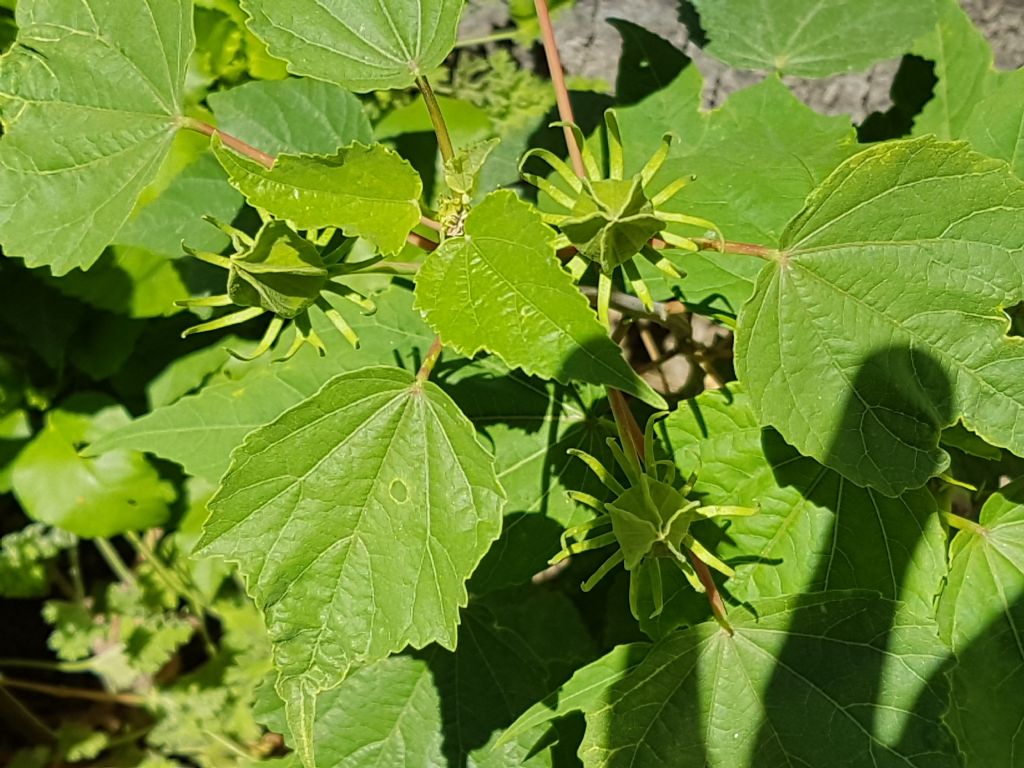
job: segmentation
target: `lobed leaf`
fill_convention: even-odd
[[[191,0],[25,0],[17,6],[18,42],[0,61],[0,114],[5,128],[0,143],[0,236],[6,255],[24,259],[28,267],[49,266],[55,276],[92,265],[125,222],[143,189],[154,179],[171,146],[181,112],[186,68],[193,44]]]
[[[789,226],[776,259],[759,274],[755,295],[741,311],[737,336],[736,365],[760,421],[776,428],[789,443],[861,486],[871,486],[892,497],[922,484],[948,466],[948,454],[937,445],[941,430],[962,418],[965,425],[992,444],[1024,454],[1024,342],[1007,336],[1008,321],[1002,309],[1024,299],[1022,244],[1024,240],[1024,184],[1003,163],[980,156],[961,143],[945,143],[929,138],[875,145],[843,164],[809,198],[806,208]]]
[[[999,765],[1017,768],[1022,764],[1021,740],[1024,729],[1024,551],[1024,497],[1020,480],[991,495],[981,510],[978,524],[957,533],[952,542],[948,584],[939,602],[937,614],[943,637],[951,645],[958,662],[951,675],[952,691],[948,721],[964,752],[968,768]]]
[[[398,368],[374,367],[340,375],[272,423],[251,433],[233,455],[232,465],[209,505],[210,513],[200,545],[201,552],[237,563],[258,606],[265,613],[291,727],[309,764],[315,693],[337,686],[351,666],[376,661],[407,646],[422,647],[433,642],[454,648],[460,608],[468,603],[465,583],[499,532],[505,495],[495,475],[493,459],[477,441],[472,425],[440,388]]]
[[[878,60],[897,57],[909,49],[915,39],[935,23],[934,0],[904,0],[898,3],[881,0],[694,0],[702,25],[711,41],[707,48],[708,53],[736,68],[770,70],[803,77],[819,77],[865,69]]]
[[[287,61],[291,72],[335,83],[357,92],[409,87],[416,78],[440,66],[453,47],[463,0],[379,0],[373,3],[354,0],[243,0],[240,5],[250,16],[250,28],[266,43],[271,54]]]

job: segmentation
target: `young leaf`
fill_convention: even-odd
[[[271,170],[235,153],[215,139],[213,145],[218,158],[231,177],[231,181],[253,205],[292,222],[301,230],[333,226],[341,228],[346,235],[364,237],[385,253],[394,253],[402,248],[409,233],[420,220],[419,199],[422,193],[422,182],[411,166],[394,151],[379,145],[366,146],[356,143],[329,157],[305,155],[280,155]]]
[[[311,0],[277,0],[273,2],[242,0],[241,5],[249,15],[251,29],[267,43],[270,54],[288,61],[290,72],[336,83],[357,93],[407,87],[418,77],[441,65],[453,47],[463,0],[381,0],[371,3],[360,0],[334,0],[330,4]]]
[[[755,295],[739,315],[736,365],[761,422],[775,427],[790,444],[854,481],[892,496],[921,485],[948,465],[948,456],[938,445],[939,431],[962,417],[966,426],[992,444],[1024,454],[1024,343],[1006,336],[1007,321],[1002,309],[1024,299],[1021,244],[1024,184],[1009,173],[1006,164],[972,153],[966,146],[927,138],[874,146],[841,165],[809,198],[806,208],[787,228],[778,257],[759,274]]]
[[[664,401],[630,368],[567,273],[556,261],[553,231],[543,223],[540,214],[507,190],[493,193],[470,212],[465,224],[465,235],[448,239],[427,257],[417,277],[416,305],[446,343],[468,358],[483,350],[495,353],[510,366],[517,367],[530,374],[567,383],[574,380],[616,387],[657,407],[664,407]]]
[[[4,132],[0,142],[0,238],[7,256],[23,258],[29,266],[48,265],[56,276],[93,264],[127,219],[140,193],[157,174],[178,126],[187,61],[193,45],[191,0],[23,0],[16,9],[19,32],[16,46],[0,61],[0,89]]]
[[[871,589],[890,599],[898,599],[923,616],[929,614],[946,575],[946,536],[933,495],[926,489],[908,491],[894,500],[872,489],[859,488],[811,458],[803,457],[783,442],[775,430],[762,430],[751,409],[749,398],[733,384],[728,392],[707,392],[666,418],[665,427],[679,467],[700,466],[694,491],[707,504],[758,506],[758,515],[732,518],[716,553],[728,563],[735,563],[736,575],[726,584],[734,598],[745,601],[826,589]]]
[[[351,666],[378,660],[407,646],[422,647],[432,642],[454,648],[459,610],[468,600],[464,583],[499,533],[505,496],[494,472],[493,459],[478,442],[471,424],[440,389],[400,369],[376,367],[337,376],[314,395],[246,438],[213,500],[200,547],[203,553],[237,562],[258,605],[265,612],[290,722],[301,752],[308,758],[316,692],[336,686]]]
[[[359,100],[353,94],[333,84],[311,79],[290,78],[282,81],[255,81],[236,88],[211,93],[208,99],[220,129],[272,155],[285,153],[298,154],[333,155],[341,148],[355,141],[365,144],[372,142],[372,128]]]
[[[977,525],[970,525],[956,534],[952,542],[949,581],[938,606],[938,621],[944,638],[952,647],[958,662],[952,673],[952,706],[947,717],[971,768],[1000,765],[1020,767],[1019,741],[1024,723],[1024,645],[1021,630],[1024,622],[1024,494],[1020,480],[995,492],[984,505]]]
[[[819,77],[865,69],[876,61],[901,55],[934,23],[934,0],[906,0],[896,3],[885,0],[778,0],[768,3],[763,0],[693,0],[710,41],[707,52],[736,68],[770,70],[796,76]]]

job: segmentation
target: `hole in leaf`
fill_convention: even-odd
[[[408,488],[402,480],[398,479],[394,479],[389,486],[389,494],[393,500],[399,503],[404,503],[408,498]]]
[[[1024,337],[1024,301],[1004,310],[1010,321],[1010,326],[1006,334],[1011,337]]]

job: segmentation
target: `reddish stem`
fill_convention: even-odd
[[[709,250],[755,256],[764,259],[769,259],[777,250],[764,246],[754,244],[732,241],[725,241],[712,238],[689,238],[701,251]],[[657,250],[668,249],[676,247],[659,238],[651,238],[650,245]]]
[[[275,157],[252,146],[238,138],[226,133],[203,121],[192,118],[183,118],[181,126],[210,137],[218,136],[224,145],[244,156],[257,162],[269,170],[274,167]]]
[[[687,554],[705,590],[714,618],[731,637],[735,633],[727,618],[726,609],[720,593],[706,564],[697,557],[693,552],[688,550]]]
[[[0,687],[5,687],[26,690],[62,698],[74,698],[106,703],[117,703],[129,706],[142,706],[146,703],[143,697],[135,694],[125,693],[115,693],[57,685],[14,679],[5,676],[0,679]]]
[[[548,7],[546,0],[534,0],[550,75],[553,83],[560,118],[563,123],[574,124],[575,121],[558,49]],[[570,158],[576,174],[583,179],[587,176],[581,152],[570,127],[564,125],[563,129]]]
[[[411,232],[407,237],[407,241],[411,244],[427,251],[433,251],[438,247],[438,243],[414,232]]]

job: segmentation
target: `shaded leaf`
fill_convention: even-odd
[[[938,606],[938,618],[944,639],[951,645],[958,662],[952,673],[952,705],[947,718],[960,743],[968,768],[999,765],[1014,768],[1024,765],[1020,736],[1024,727],[1024,529],[1024,494],[1020,480],[995,492],[982,507],[978,524],[957,533],[952,542],[949,581]]]
[[[193,44],[190,0],[23,0],[17,7],[18,42],[0,63],[0,88],[4,134],[0,142],[0,239],[8,256],[23,258],[28,266],[48,265],[56,276],[77,268],[89,268],[129,216],[137,197],[156,175],[178,126],[186,66]]]
[[[531,374],[565,383],[576,380],[616,387],[661,408],[665,402],[630,368],[565,270],[557,262],[553,248],[554,232],[543,223],[539,214],[509,191],[494,192],[468,214],[464,235],[448,239],[426,259],[417,276],[416,305],[447,344],[470,358],[482,349],[499,355],[507,364]]]
[[[755,296],[741,311],[736,353],[737,369],[761,421],[778,429],[787,442],[854,481],[894,496],[944,470],[950,458],[938,445],[940,430],[962,417],[965,425],[992,444],[1024,454],[1024,344],[1006,336],[1008,321],[1002,309],[1024,298],[1020,242],[1024,231],[1024,186],[1002,163],[971,152],[966,146],[925,139],[880,144],[848,160],[817,189],[784,235],[780,255],[759,274]]]
[[[811,591],[862,588],[873,590],[890,599],[899,599],[920,615],[929,615],[946,574],[946,538],[934,498],[928,490],[909,491],[894,499],[870,489],[862,489],[785,444],[774,430],[760,428],[746,395],[733,385],[728,392],[707,392],[672,414],[664,423],[678,466],[698,468],[696,491],[705,503],[759,507],[756,516],[732,518],[722,535],[716,554],[735,566],[736,574],[726,585],[737,600],[751,600]]]

